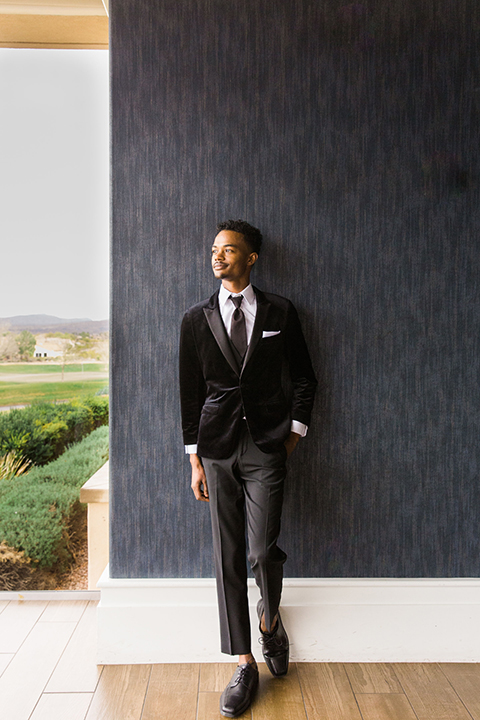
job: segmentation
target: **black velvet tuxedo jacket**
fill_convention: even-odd
[[[183,437],[185,445],[197,444],[198,456],[222,460],[232,454],[236,445],[242,418],[245,418],[252,438],[263,452],[277,452],[290,433],[291,418],[309,426],[315,390],[317,383],[296,310],[290,301],[280,296],[264,293],[254,287],[257,299],[257,312],[251,340],[241,366],[234,352],[221,317],[218,302],[218,291],[208,300],[193,306],[185,313],[182,324],[180,346],[180,383]],[[290,393],[285,393],[283,375],[286,370],[290,380]]]

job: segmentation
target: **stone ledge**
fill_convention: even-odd
[[[109,503],[109,462],[107,461],[82,487],[80,491],[80,501],[83,503]]]
[[[88,586],[90,590],[94,590],[99,579],[108,562],[109,556],[109,465],[108,460],[83,486],[80,491],[80,501],[88,504]]]

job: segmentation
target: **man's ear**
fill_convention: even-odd
[[[258,253],[253,252],[255,253],[251,253],[248,259],[248,264],[252,266],[254,265],[258,258]]]

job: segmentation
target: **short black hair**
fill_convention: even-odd
[[[245,241],[252,252],[259,254],[261,248],[263,237],[259,229],[256,228],[244,220],[234,220],[230,219],[220,223],[217,226],[217,232],[224,230],[234,231],[243,235]]]

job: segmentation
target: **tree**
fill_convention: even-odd
[[[30,359],[33,355],[36,343],[35,336],[30,332],[24,329],[20,334],[16,336],[16,340],[18,347],[18,351],[21,359]]]
[[[16,358],[18,354],[18,346],[14,334],[9,332],[0,333],[0,361],[11,360]]]

